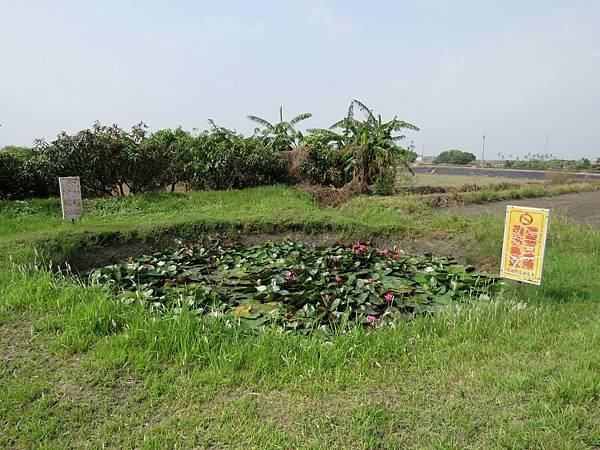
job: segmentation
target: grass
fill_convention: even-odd
[[[453,193],[453,197],[457,202],[465,204],[489,202],[492,201],[517,199],[530,198],[544,196],[553,196],[579,192],[600,190],[600,183],[590,183],[585,182],[581,183],[560,184],[552,185],[531,185],[523,187],[505,190],[490,189],[478,191]]]
[[[137,305],[123,305],[98,288],[79,285],[50,275],[47,270],[31,271],[11,265],[8,252],[20,263],[32,257],[32,245],[44,247],[48,257],[72,253],[82,242],[91,245],[97,235],[111,236],[114,240],[211,230],[258,229],[264,231],[299,229],[372,236],[385,232],[397,239],[417,235],[453,234],[457,248],[467,248],[472,260],[497,262],[503,223],[490,216],[473,219],[455,215],[440,215],[430,207],[415,205],[409,214],[405,199],[356,198],[341,210],[321,208],[292,189],[277,187],[240,191],[141,196],[129,199],[90,201],[86,218],[74,226],[46,216],[60,213],[55,200],[2,205],[0,241],[3,251],[0,278],[0,447],[227,448],[588,448],[600,445],[600,277],[600,233],[558,219],[551,224],[543,287],[525,286],[518,300],[511,289],[498,301],[420,318],[392,329],[374,330],[357,329],[326,342],[316,337],[274,333],[250,334],[223,324],[198,321],[190,314],[158,316]]]
[[[477,185],[484,186],[501,183],[507,183],[514,184],[517,180],[505,177],[496,177],[472,175],[451,175],[431,173],[425,174],[417,173],[412,179],[412,184],[415,186],[449,186],[472,185]]]

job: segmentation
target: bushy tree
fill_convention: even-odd
[[[72,135],[62,132],[53,142],[38,141],[36,148],[40,155],[40,170],[45,171],[49,190],[53,194],[58,194],[58,185],[57,178],[63,176],[80,176],[82,192],[86,195],[109,195],[121,191],[127,180],[128,155],[143,136],[136,137],[136,133],[140,135],[143,124],[136,126],[133,131],[129,133],[116,126],[103,126],[99,123],[95,123],[92,127]]]
[[[198,135],[194,140],[188,168],[189,186],[198,189],[226,189],[241,188],[281,182],[287,179],[281,153],[271,147],[265,146],[261,139],[254,137],[246,137],[226,128],[218,126],[211,121],[211,128]]]
[[[448,150],[441,153],[434,159],[434,163],[439,164],[446,164],[467,165],[472,162],[476,160],[476,156],[472,153],[463,151],[456,149],[451,149],[453,150]]]
[[[186,181],[186,169],[190,162],[194,139],[191,135],[180,128],[160,130],[152,134],[147,134],[145,129],[136,130],[135,145],[128,149],[125,184],[132,193],[163,190],[168,186],[173,192],[177,184]]]

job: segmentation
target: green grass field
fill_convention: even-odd
[[[12,448],[176,448],[591,448],[600,446],[600,233],[554,217],[551,225],[542,287],[525,286],[519,299],[510,284],[504,296],[491,302],[419,318],[388,329],[358,329],[328,338],[271,332],[257,334],[197,320],[193,314],[158,315],[137,304],[125,305],[98,287],[89,287],[51,275],[45,265],[104,244],[172,237],[197,238],[205,233],[287,232],[334,233],[344,239],[385,237],[390,242],[416,237],[444,239],[472,263],[498,264],[503,224],[496,217],[471,218],[445,213],[404,197],[356,198],[339,209],[323,208],[291,187],[267,187],[241,191],[143,195],[124,199],[97,199],[86,203],[86,217],[74,225],[62,222],[57,200],[0,203],[0,446]],[[499,195],[534,195],[528,190]]]

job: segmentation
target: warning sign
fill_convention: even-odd
[[[501,277],[539,285],[541,282],[549,214],[549,210],[545,209],[513,206],[507,207],[501,266]]]
[[[80,185],[80,181],[79,177],[59,177],[59,184],[63,217],[63,219],[74,219],[79,218],[82,214],[82,202]]]

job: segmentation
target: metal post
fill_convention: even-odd
[[[484,163],[485,149],[485,142],[486,136],[487,135],[483,134],[482,149],[481,163],[481,167],[484,167]]]
[[[520,301],[521,296],[522,286],[522,282],[520,281],[517,282],[516,291],[516,296]]]

